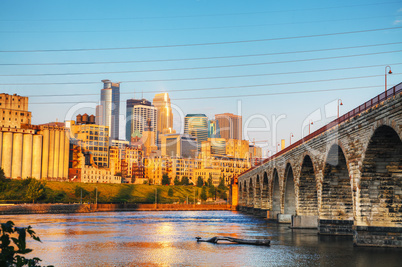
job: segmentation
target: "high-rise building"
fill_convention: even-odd
[[[157,119],[157,133],[158,135],[163,134],[174,133],[173,126],[173,116],[170,99],[168,93],[159,93],[161,94],[156,94],[153,100],[153,105],[157,108],[158,112]]]
[[[164,156],[172,157],[195,158],[197,155],[197,138],[187,134],[178,134],[169,134],[161,135],[161,155]]]
[[[215,118],[218,123],[220,132],[220,136],[221,138],[242,140],[242,116],[238,115],[235,115],[231,113],[224,113],[222,114],[217,114],[216,113]]]
[[[206,115],[204,114],[187,114],[184,120],[184,134],[189,134],[197,138],[198,147],[198,151],[202,150],[201,149],[201,146],[203,141],[207,141],[208,137],[208,119]]]
[[[109,134],[110,140],[119,140],[119,124],[120,102],[120,83],[113,83],[109,80],[102,80],[104,85],[101,91],[101,103],[96,109],[96,124],[99,125],[107,126],[109,130]]]
[[[157,126],[157,108],[152,105],[151,102],[144,99],[138,100],[140,99],[128,99],[126,103],[127,103],[126,117],[126,140],[130,141],[134,133],[140,137],[142,137],[142,135],[149,122],[150,124],[151,131],[156,132]],[[154,139],[156,144],[156,139],[157,137],[155,133]]]
[[[209,120],[208,123],[208,138],[221,138],[219,124],[217,120]]]
[[[66,127],[70,129],[70,137],[73,143],[77,143],[81,146],[82,150],[91,153],[94,163],[99,167],[109,167],[109,138],[108,136],[109,130],[107,126],[93,124],[80,121],[80,114],[77,118],[77,122],[73,121],[66,121]]]
[[[10,95],[2,93],[0,96],[0,127],[21,128],[21,124],[31,124],[31,112],[28,111],[28,97],[25,97],[14,94],[15,95]]]

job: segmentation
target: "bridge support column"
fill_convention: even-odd
[[[304,229],[317,229],[318,227],[318,216],[298,215],[293,215],[291,219],[291,228]]]
[[[395,247],[402,248],[402,227],[387,227],[365,226],[353,226],[353,241],[355,246],[363,246],[386,247]]]
[[[268,211],[268,215],[267,217],[268,219],[277,221],[278,220],[278,216],[280,213],[280,211],[270,210]]]
[[[326,220],[320,219],[318,223],[318,226],[319,234],[324,235],[353,235],[353,231],[352,229],[354,222],[353,220]]]
[[[284,223],[288,224],[291,223],[292,214],[278,214],[277,217],[278,223]]]

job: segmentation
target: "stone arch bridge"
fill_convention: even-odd
[[[291,223],[292,228],[317,228],[319,234],[338,235],[353,235],[355,245],[402,247],[402,99],[402,83],[381,94],[269,158],[259,165],[240,175],[232,193],[238,192],[238,206],[240,210],[245,211],[284,223]]]

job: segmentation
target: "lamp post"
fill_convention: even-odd
[[[309,120],[309,134],[310,136],[311,131],[311,127],[310,126],[313,125],[313,121],[311,120]]]
[[[391,67],[387,65],[385,68],[385,93],[387,90],[387,74],[391,74],[392,74],[392,72]],[[387,71],[388,67],[389,69],[388,73],[387,72]]]
[[[290,133],[290,144],[288,145],[291,145],[291,138],[294,137],[293,133]]]
[[[339,118],[339,114],[340,106],[344,105],[343,104],[341,99],[338,99],[337,112],[337,118]]]
[[[277,152],[278,154],[278,152],[280,145],[281,144],[277,144],[276,154]]]

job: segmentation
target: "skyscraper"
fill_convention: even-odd
[[[221,138],[219,124],[217,120],[209,120],[208,123],[208,138]]]
[[[168,133],[173,133],[173,116],[170,99],[168,93],[159,93],[161,94],[156,94],[153,100],[153,105],[157,108],[158,112],[157,121],[157,131],[158,135]]]
[[[119,140],[119,129],[120,95],[120,83],[113,83],[109,80],[102,80],[104,86],[101,92],[101,103],[96,109],[96,124],[99,125],[109,126],[109,134],[110,140]]]
[[[202,142],[207,141],[208,137],[208,119],[206,115],[204,114],[187,114],[185,118],[184,125],[184,134],[189,134],[192,136],[197,137],[198,149],[200,152]]]
[[[128,99],[126,103],[127,107],[126,112],[126,140],[131,141],[131,138],[134,133],[141,135],[147,126],[148,121],[150,121],[151,127],[151,131],[156,132],[157,126],[157,108],[152,105],[151,102],[145,99]],[[156,142],[156,133],[155,135],[155,144]]]
[[[223,114],[217,114],[216,113],[215,118],[219,125],[220,133],[221,138],[242,140],[242,116],[231,114],[233,113],[225,113]]]

